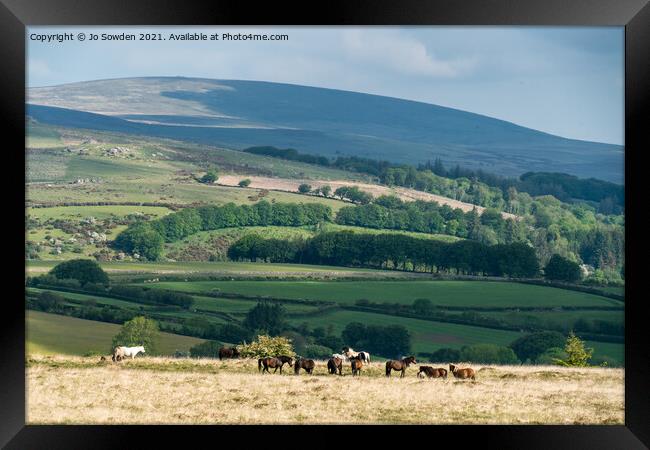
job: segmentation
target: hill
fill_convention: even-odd
[[[252,81],[199,79],[176,77],[149,77],[92,81],[49,87],[33,88],[28,91],[28,114],[39,121],[64,126],[116,131],[217,144],[237,149],[260,145],[296,148],[303,152],[328,156],[344,154],[415,164],[440,157],[449,165],[457,164],[513,177],[529,171],[564,172],[583,177],[593,177],[619,183],[623,180],[623,150],[621,146],[568,139],[519,126],[509,122],[437,105],[361,93],[286,84]]]

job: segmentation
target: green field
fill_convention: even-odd
[[[415,299],[424,298],[430,299],[434,305],[470,307],[506,307],[529,306],[549,307],[572,306],[621,306],[621,302],[591,294],[550,287],[507,282],[463,281],[337,281],[333,282],[321,281],[195,281],[193,282],[167,282],[153,283],[152,287],[199,293],[219,290],[220,292],[250,296],[318,300],[327,300],[349,305],[360,299],[366,299],[372,302],[384,302],[406,304],[411,304]]]
[[[115,324],[93,321],[35,311],[26,311],[26,348],[27,354],[37,353],[42,354],[63,354],[82,355],[88,352],[95,351],[108,354],[110,349],[113,336],[117,334],[121,327]],[[160,346],[160,354],[171,355],[177,350],[182,351],[188,351],[191,346],[201,343],[202,339],[166,333],[161,333]]]

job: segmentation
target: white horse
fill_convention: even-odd
[[[336,353],[332,354],[332,357],[338,358],[344,361],[345,361],[349,362],[349,358],[346,355],[342,354],[341,354]]]
[[[123,357],[127,357],[130,356],[132,360],[133,359],[134,359],[137,354],[140,353],[145,353],[145,350],[143,346],[130,347],[120,346],[115,348],[114,354],[118,354]]]
[[[363,363],[369,364],[370,362],[370,355],[369,353],[365,351],[362,351],[358,353],[358,356],[365,362]]]

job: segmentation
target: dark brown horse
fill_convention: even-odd
[[[447,370],[443,368],[435,368],[428,366],[420,366],[417,376],[420,377],[423,372],[428,378],[442,378],[447,379]]]
[[[390,360],[386,362],[386,376],[389,377],[391,376],[391,370],[401,371],[401,375],[400,378],[404,377],[406,368],[411,364],[415,364],[416,360],[414,356],[410,356],[400,360]]]
[[[329,359],[327,364],[328,370],[330,374],[336,374],[338,370],[339,375],[342,375],[342,364],[343,360],[337,357],[333,357]]]
[[[224,358],[238,358],[240,355],[239,351],[234,347],[221,347],[218,352],[219,359],[221,360]]]
[[[293,358],[286,356],[280,356],[276,357],[270,357],[262,358],[258,359],[258,371],[270,373],[268,368],[275,368],[274,373],[276,373],[279,367],[281,374],[282,372],[282,368],[285,363],[289,363],[289,367],[293,367]]]
[[[360,375],[361,369],[363,365],[361,358],[357,356],[358,357],[354,357],[350,358],[352,373],[353,376],[358,375]]]
[[[300,369],[304,369],[307,373],[311,375],[312,374],[315,367],[315,363],[313,360],[309,359],[299,358],[294,364],[294,372],[297,376],[299,373]]]
[[[450,370],[453,374],[455,378],[464,379],[470,379],[475,380],[475,372],[473,369],[469,368],[465,368],[461,369],[451,364],[450,363],[449,368]]]

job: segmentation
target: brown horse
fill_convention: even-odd
[[[294,372],[297,376],[298,375],[301,368],[305,370],[308,374],[312,374],[315,367],[315,362],[313,361],[314,360],[301,358],[294,363]]]
[[[333,357],[329,359],[327,364],[328,370],[330,374],[334,374],[338,371],[339,375],[342,375],[342,364],[343,360],[337,357]]]
[[[289,363],[289,367],[293,367],[293,358],[286,356],[280,356],[276,357],[270,357],[262,358],[258,359],[258,371],[270,373],[268,368],[275,368],[274,373],[276,373],[279,367],[281,374],[282,372],[282,368],[285,363]]]
[[[443,368],[435,368],[428,366],[420,366],[417,376],[420,377],[423,372],[428,378],[442,378],[447,379],[447,370]]]
[[[363,365],[361,358],[358,357],[354,357],[350,358],[352,373],[353,376],[358,375],[360,375],[361,369]]]
[[[229,348],[225,347],[221,347],[218,352],[219,359],[221,360],[224,358],[238,358],[240,354],[236,347],[231,347]]]
[[[399,361],[397,360],[390,360],[386,362],[386,376],[389,377],[391,376],[391,370],[401,371],[401,375],[400,378],[404,377],[406,368],[411,364],[415,364],[416,360],[414,356],[410,356]]]
[[[470,368],[466,368],[460,369],[455,366],[451,364],[450,363],[449,368],[450,370],[453,374],[455,378],[464,379],[466,379],[471,378],[469,379],[475,380],[475,372],[474,370]]]

